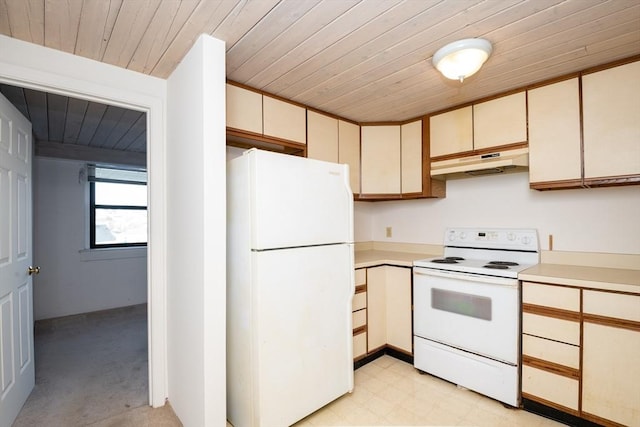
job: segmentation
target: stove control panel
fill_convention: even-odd
[[[538,242],[537,231],[534,229],[493,229],[459,228],[448,228],[445,233],[445,245],[452,246],[470,247],[491,248],[538,251]]]

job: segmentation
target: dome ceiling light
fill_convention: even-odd
[[[481,67],[490,55],[492,51],[492,46],[490,42],[485,39],[477,38],[469,38],[450,43],[439,49],[434,55],[432,59],[433,64],[446,78],[463,82],[464,79],[476,73]]]

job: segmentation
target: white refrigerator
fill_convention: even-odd
[[[267,427],[291,425],[353,389],[352,302],[354,291],[353,198],[349,185],[348,166],[252,149],[228,163],[227,180],[227,419],[235,427]]]

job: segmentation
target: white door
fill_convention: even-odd
[[[28,272],[32,261],[31,160],[31,125],[7,99],[0,95],[0,426],[8,426],[12,424],[34,386],[32,279]]]

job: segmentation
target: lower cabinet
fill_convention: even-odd
[[[523,309],[522,332],[522,397],[568,415],[606,426],[640,426],[640,328],[640,295],[591,290],[559,285],[524,282],[522,297]]]
[[[368,319],[367,323],[368,341],[367,351],[372,353],[385,347],[389,347],[407,354],[412,355],[412,333],[411,268],[384,265],[376,267],[367,268],[367,299]]]
[[[609,421],[628,426],[640,426],[640,296],[609,293],[587,290],[583,290],[583,336],[582,417],[604,425]]]
[[[355,294],[353,299],[352,308],[353,346],[353,355],[355,361],[367,355],[367,292],[366,269],[357,269],[355,272]]]

